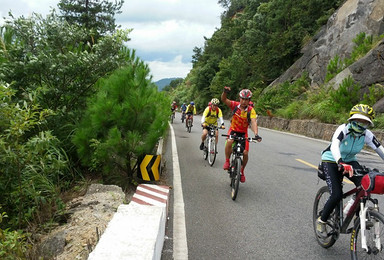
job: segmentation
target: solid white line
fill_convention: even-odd
[[[185,217],[184,205],[182,189],[178,155],[177,150],[176,141],[174,131],[172,126],[169,122],[171,132],[172,146],[173,170],[173,181],[174,203],[173,231],[173,258],[177,260],[184,260],[188,259],[188,252],[186,232]]]

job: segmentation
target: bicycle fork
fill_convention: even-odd
[[[360,211],[359,215],[360,219],[361,239],[361,245],[363,249],[367,252],[369,252],[372,250],[368,247],[367,242],[367,216],[368,208],[364,203],[362,200],[360,203]],[[378,221],[374,221],[373,225],[374,231],[374,237],[375,249],[379,251],[381,251],[381,247],[380,228],[380,222]],[[378,207],[377,203],[374,202],[374,210],[378,211]]]

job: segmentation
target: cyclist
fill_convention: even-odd
[[[204,142],[207,136],[208,132],[207,126],[210,125],[218,125],[218,120],[219,118],[221,128],[224,128],[224,122],[222,112],[220,108],[218,106],[220,101],[216,98],[214,98],[209,102],[209,106],[204,110],[203,115],[201,119],[201,121],[203,129],[201,139],[202,141],[200,145],[200,150],[204,150]],[[216,130],[216,145],[218,141],[218,130]]]
[[[248,105],[252,96],[252,92],[248,89],[241,90],[239,94],[240,102],[229,100],[226,95],[231,91],[230,87],[225,87],[221,97],[222,102],[226,104],[232,111],[232,117],[230,127],[228,133],[230,135],[238,135],[248,137],[248,125],[251,124],[251,129],[254,133],[256,139],[259,143],[262,139],[258,134],[258,128],[256,120],[257,115],[254,109]],[[225,147],[225,157],[226,159],[223,167],[225,171],[229,169],[230,164],[229,160],[232,148],[233,140],[227,139]],[[249,143],[246,139],[241,170],[241,177],[240,181],[245,182],[244,170],[248,160]]]
[[[196,107],[194,102],[192,100],[189,105],[188,105],[186,109],[187,119],[190,118],[192,121],[192,127],[193,125],[193,115],[196,115]],[[186,128],[187,126],[187,121],[189,120],[186,120]]]
[[[184,103],[183,103],[180,108],[181,108],[181,118],[182,122],[185,115],[185,110],[187,110],[187,105]]]
[[[356,155],[362,150],[364,145],[366,144],[376,151],[379,156],[384,160],[384,148],[371,131],[366,128],[373,126],[373,120],[375,116],[375,112],[370,106],[363,104],[357,104],[350,110],[348,122],[339,126],[334,133],[330,144],[322,153],[321,158],[322,162],[320,166],[325,174],[326,182],[331,194],[325,205],[321,215],[316,222],[316,228],[317,234],[321,237],[327,237],[326,226],[327,219],[342,198],[342,186],[343,174],[348,173],[346,176],[357,186],[360,185],[361,177],[353,177],[353,168],[361,168],[360,164],[356,161]]]
[[[175,113],[175,111],[177,108],[176,101],[173,101],[171,105],[171,109],[172,113]]]

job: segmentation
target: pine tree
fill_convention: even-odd
[[[60,0],[58,6],[61,11],[62,16],[71,24],[76,24],[84,27],[95,32],[95,37],[97,38],[106,34],[114,32],[116,28],[115,19],[114,15],[121,13],[120,10],[124,2],[124,0],[115,1],[115,3],[112,3],[107,0]]]

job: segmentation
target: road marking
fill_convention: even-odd
[[[172,126],[169,122],[171,132],[172,146],[173,172],[173,181],[174,203],[173,231],[173,259],[188,259],[188,252],[186,231],[185,216],[183,196],[182,190],[181,179],[177,149],[176,141],[174,131]]]
[[[298,161],[304,164],[313,168],[317,169],[317,166],[314,165],[305,161],[300,159],[295,159]]]
[[[305,161],[300,159],[296,159],[296,161],[300,162],[310,167],[317,169],[317,166],[314,165]],[[350,179],[345,178],[344,177],[344,182],[351,184],[352,184],[354,183],[349,180]]]

